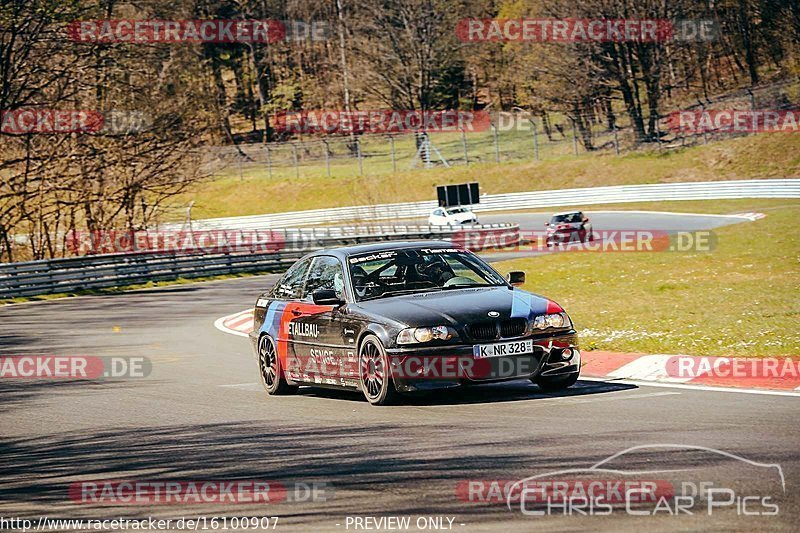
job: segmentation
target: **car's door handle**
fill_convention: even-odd
[[[291,312],[294,316],[300,316],[304,313],[303,312],[297,309],[292,309]]]

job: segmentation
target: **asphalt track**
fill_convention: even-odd
[[[2,379],[0,410],[0,517],[64,518],[280,516],[276,531],[353,531],[353,517],[411,516],[413,532],[418,517],[453,517],[452,530],[493,531],[510,528],[561,530],[675,530],[795,530],[800,516],[800,464],[797,398],[582,381],[564,394],[546,394],[526,381],[478,387],[414,400],[400,406],[372,408],[359,395],[307,388],[292,397],[267,397],[257,382],[255,361],[245,339],[220,332],[211,325],[218,317],[244,309],[277,278],[273,275],[146,290],[111,296],[78,298],[0,308],[0,351],[3,355],[44,354],[149,357],[153,374],[141,379],[46,382]],[[737,496],[769,486],[780,508],[777,516],[741,516],[735,505],[689,515],[630,516],[620,509],[607,516],[527,516],[500,503],[463,502],[456,494],[462,480],[513,480],[567,468],[584,468],[633,446],[665,443],[713,448],[759,463],[779,464],[785,478],[785,491],[774,486],[774,471],[748,467],[739,459],[711,454],[699,458],[675,448],[661,448],[622,461],[630,471],[699,470],[718,486],[737,486]],[[323,482],[335,490],[326,501],[261,504],[84,505],[70,501],[67,487],[77,481],[110,479],[169,480],[275,480],[285,484]],[[627,216],[627,224],[646,229],[707,229],[742,219],[635,215],[635,222]],[[618,230],[623,221],[599,213],[591,215],[597,229],[608,223]]]

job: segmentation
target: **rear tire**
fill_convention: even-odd
[[[274,342],[269,336],[264,335],[259,339],[258,350],[258,359],[260,380],[268,395],[279,395],[292,394],[298,390],[298,386],[292,386],[287,383],[283,374],[279,358],[276,351]]]
[[[532,381],[544,391],[551,392],[555,392],[567,389],[576,383],[579,378],[578,372],[567,376],[549,377],[540,377],[532,378]]]
[[[369,403],[373,405],[388,405],[394,403],[397,399],[398,395],[392,379],[388,356],[380,340],[375,335],[367,335],[362,341],[359,348],[359,377],[362,391]]]

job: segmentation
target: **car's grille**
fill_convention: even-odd
[[[501,322],[500,326],[501,332],[501,337],[505,338],[516,337],[520,336],[524,334],[527,326],[527,320],[523,318],[516,318]]]
[[[502,338],[510,338],[522,336],[525,332],[527,325],[526,319],[522,318],[516,318],[499,322],[486,322],[470,324],[467,328],[469,335],[475,340],[494,340],[498,338],[498,324],[499,326],[499,336]]]
[[[476,340],[492,340],[497,338],[497,326],[495,322],[487,322],[483,323],[469,324],[468,330],[471,337]]]

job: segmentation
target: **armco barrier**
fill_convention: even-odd
[[[256,251],[259,242],[225,253],[182,252],[178,251],[158,252],[153,251],[100,255],[27,262],[0,264],[0,298],[11,298],[131,285],[151,281],[166,281],[180,278],[194,278],[239,273],[281,271],[305,253],[316,249],[371,242],[434,239],[448,240],[477,250],[519,243],[519,225],[494,224],[481,226],[468,226],[456,228],[424,226],[370,226],[366,227],[295,229],[281,230],[284,246],[280,251]]]
[[[800,198],[800,179],[766,179],[762,180],[747,180],[629,185],[526,192],[482,196],[480,203],[472,207],[477,212],[558,207],[567,206],[657,201],[757,198]],[[427,217],[437,205],[436,201],[386,204],[370,206],[356,206],[238,217],[199,220],[194,222],[194,229],[237,228],[241,229],[315,225],[325,223],[360,220],[364,221]]]

